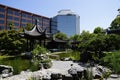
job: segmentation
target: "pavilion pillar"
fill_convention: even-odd
[[[29,51],[29,47],[28,38],[27,41],[27,51]]]

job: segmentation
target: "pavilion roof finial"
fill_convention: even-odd
[[[120,9],[119,7],[118,12],[119,12],[117,16],[118,17],[120,17]]]
[[[35,21],[35,25],[38,25],[39,21],[37,18]]]

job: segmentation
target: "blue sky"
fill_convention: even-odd
[[[111,20],[114,20],[118,13],[117,9],[120,8],[120,0],[0,0],[0,4],[2,4],[13,7],[19,9],[34,13],[48,17],[52,17],[56,15],[59,10],[66,9],[70,9],[74,12],[78,14],[80,17],[80,25],[81,31],[80,29],[81,33],[83,30],[93,32],[94,29],[99,26],[105,29],[109,27],[111,22],[113,21]]]

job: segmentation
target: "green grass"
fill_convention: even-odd
[[[12,56],[0,56],[0,60],[7,58],[14,57]]]
[[[67,58],[71,58],[73,60],[80,60],[80,52],[79,51],[67,50],[69,51],[57,54],[55,55],[58,55],[60,59]]]
[[[32,71],[34,71],[38,70],[38,65],[34,65],[33,62],[32,64],[30,60],[21,58],[22,57],[14,57],[4,56],[0,56],[0,65],[5,65],[12,66],[14,70],[14,74],[19,74],[21,71],[29,69]],[[33,70],[33,68],[34,68],[34,69]]]

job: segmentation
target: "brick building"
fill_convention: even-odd
[[[35,20],[38,19],[39,21],[39,25],[42,29],[46,29],[48,33],[52,31],[49,31],[53,28],[50,28],[50,21],[51,23],[50,18],[36,14],[29,12],[14,8],[0,4],[0,30],[9,30],[9,29],[8,23],[10,22],[14,23],[15,30],[16,29],[21,27],[25,27],[26,25],[26,24],[30,23],[31,24],[35,24]],[[57,28],[56,29],[57,31]]]

